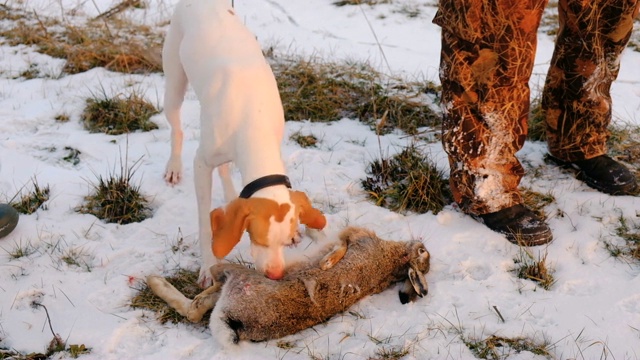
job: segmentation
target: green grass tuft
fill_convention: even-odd
[[[11,250],[8,250],[3,247],[2,248],[9,256],[12,259],[17,259],[29,256],[37,251],[37,250],[33,245],[28,242],[24,245],[20,242],[21,243],[15,243],[15,247]]]
[[[476,341],[473,340],[463,339],[465,344],[478,359],[490,359],[492,360],[507,359],[513,354],[518,354],[524,352],[529,352],[535,355],[543,356],[551,359],[553,357],[549,350],[549,344],[543,343],[538,343],[530,339],[522,337],[509,338],[495,335],[491,335],[485,339]]]
[[[431,211],[435,214],[441,211],[444,206],[450,201],[451,197],[447,179],[445,181],[443,171],[439,170],[431,160],[419,152],[415,145],[409,145],[395,156],[371,162],[366,171],[368,175],[361,183],[362,187],[376,204],[398,212],[412,211],[418,213],[423,213]]]
[[[154,115],[159,113],[159,110],[140,95],[135,92],[127,96],[118,95],[110,98],[104,93],[99,96],[95,96],[86,100],[86,106],[82,114],[82,120],[87,130],[94,133],[99,132],[111,135],[116,135],[133,132],[138,130],[147,131],[158,129],[157,125],[149,120]]]
[[[440,125],[441,119],[429,106],[419,99],[433,90],[432,84],[405,83],[393,84],[384,80],[381,74],[366,64],[358,63],[336,63],[299,59],[280,60],[272,65],[278,84],[286,119],[292,121],[309,120],[315,122],[327,122],[339,120],[343,118],[356,118],[382,133],[387,133],[397,128],[409,134],[416,134],[419,128]]]
[[[48,185],[41,188],[37,182],[36,178],[32,178],[33,190],[27,194],[21,196],[19,201],[13,201],[9,204],[13,207],[20,213],[28,215],[33,213],[42,208],[46,210],[44,203],[49,200],[50,193],[50,189]],[[14,198],[18,196],[17,194]]]
[[[515,268],[511,271],[515,272],[517,277],[522,279],[531,280],[537,283],[541,287],[546,290],[550,290],[555,282],[553,275],[553,271],[549,269],[546,263],[547,261],[547,253],[537,259],[526,247],[521,247],[519,254],[514,260]]]
[[[92,184],[94,192],[85,198],[85,203],[77,209],[78,213],[91,214],[108,223],[128,224],[135,222],[140,222],[151,216],[151,211],[148,205],[148,200],[141,194],[139,185],[133,184],[132,179],[140,159],[130,167],[126,167],[121,164],[119,174],[115,174],[115,170],[105,178],[99,175],[97,184]]]
[[[407,356],[410,352],[407,347],[393,346],[385,346],[378,348],[375,352],[375,356],[368,359],[370,360],[399,360]]]
[[[626,219],[624,216],[620,215],[618,219],[618,224],[615,230],[615,235],[623,240],[624,244],[615,244],[610,241],[605,241],[605,247],[613,257],[631,259],[637,262],[640,262],[640,223],[635,223]]]

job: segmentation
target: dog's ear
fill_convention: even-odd
[[[233,248],[237,245],[248,225],[250,213],[251,213],[249,204],[246,199],[238,198],[229,203],[225,208],[216,208],[210,214],[212,234],[212,249],[214,256],[219,259],[223,258],[230,253]]]
[[[311,203],[305,193],[298,191],[290,191],[290,197],[292,202],[297,208],[300,223],[304,224],[310,228],[319,229],[323,229],[326,225],[326,219],[324,215],[317,209],[312,207]]]

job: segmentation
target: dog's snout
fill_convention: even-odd
[[[284,271],[281,269],[267,269],[265,272],[265,276],[270,279],[273,280],[281,280],[284,275]]]

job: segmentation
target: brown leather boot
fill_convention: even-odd
[[[639,191],[636,177],[628,168],[606,155],[601,155],[590,159],[571,162],[564,161],[549,154],[549,159],[559,165],[572,170],[576,173],[576,178],[584,182],[589,186],[601,192],[613,195],[637,195]]]
[[[552,241],[553,237],[551,230],[543,219],[522,204],[519,204],[496,212],[480,215],[472,215],[475,219],[483,223],[492,230],[504,235],[509,241],[515,244],[525,246],[536,246],[546,244]]]

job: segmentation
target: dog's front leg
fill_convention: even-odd
[[[212,177],[213,167],[207,164],[201,152],[198,148],[194,160],[194,179],[197,202],[198,214],[199,239],[201,251],[201,257],[202,261],[198,283],[203,289],[212,285],[212,279],[209,268],[216,263],[212,248],[212,236],[210,218],[212,186]]]
[[[171,129],[171,154],[167,164],[164,179],[171,185],[179,183],[182,177],[182,160],[183,134],[180,113],[185,94],[187,90],[188,81],[179,56],[179,48],[182,35],[177,25],[170,28],[166,37],[163,49],[163,65],[166,81],[164,100],[164,108],[166,117]]]
[[[166,182],[172,185],[178,184],[182,178],[182,165],[181,152],[183,140],[183,134],[181,129],[173,130],[172,128],[171,135],[171,154],[166,166],[165,175],[164,177]]]

